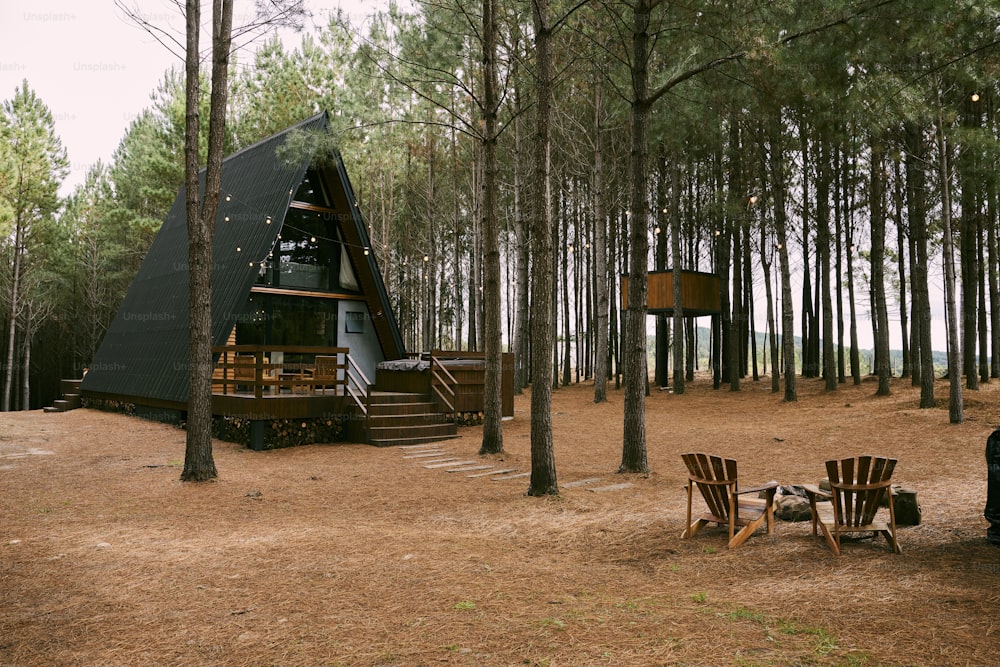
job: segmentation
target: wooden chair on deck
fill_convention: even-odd
[[[811,485],[803,485],[810,500],[812,516],[812,533],[816,535],[818,526],[832,552],[839,557],[841,551],[841,535],[846,534],[870,532],[875,536],[882,534],[887,539],[890,549],[895,553],[901,552],[896,536],[895,513],[891,488],[891,476],[897,461],[895,459],[867,455],[854,458],[826,461],[826,468],[831,488],[829,493]],[[883,502],[887,504],[888,522],[876,519],[876,515]],[[820,501],[831,500],[829,504]]]
[[[256,357],[252,354],[236,354],[233,359],[233,377],[236,382],[235,386],[238,392],[240,385],[252,391],[256,380]],[[263,368],[261,376],[263,380],[274,380],[276,376],[274,369],[269,368],[270,364],[269,359],[265,356],[262,360]],[[264,393],[275,393],[276,387],[264,385],[263,389]]]
[[[774,513],[773,502],[778,483],[774,481],[756,487],[740,490],[738,486],[737,464],[735,460],[701,453],[688,453],[681,456],[688,470],[687,497],[687,522],[681,538],[691,538],[705,525],[712,523],[728,526],[729,548],[738,547],[754,532],[765,523],[768,535],[774,532]],[[708,513],[702,515],[692,522],[692,500],[695,486],[699,490],[708,508]],[[765,498],[748,496],[763,493]]]
[[[317,389],[321,394],[325,395],[326,388],[332,386],[336,391],[336,386],[340,384],[339,377],[339,369],[343,367],[339,360],[338,356],[328,355],[317,355],[315,358],[315,365],[311,372],[312,388],[314,393]]]

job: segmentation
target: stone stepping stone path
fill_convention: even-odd
[[[458,461],[457,459],[453,459],[446,462],[433,464],[424,465],[424,467],[429,469],[446,468],[453,468],[466,465],[472,465],[478,462],[474,460]]]
[[[586,478],[588,479],[579,480],[562,484],[563,488],[572,488],[581,486],[585,486],[599,482],[604,481],[600,478]]]
[[[420,464],[427,469],[443,469],[449,473],[472,473],[465,476],[471,478],[489,477],[491,481],[499,482],[526,478],[530,476],[530,472],[518,472],[518,468],[498,468],[489,464],[484,464],[479,460],[461,460],[457,457],[452,456],[438,445],[419,444],[397,446],[403,453],[403,458]],[[561,488],[581,488],[593,492],[603,492],[621,490],[635,486],[629,482],[598,486],[604,479],[595,477],[572,481],[561,484]]]
[[[624,489],[632,487],[634,485],[631,483],[620,483],[599,487],[589,488],[586,490],[593,492],[599,492],[612,491]]]

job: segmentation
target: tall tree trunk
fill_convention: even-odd
[[[845,239],[842,194],[845,186],[842,170],[842,162],[843,152],[837,148],[833,153],[834,187],[834,207],[836,255],[834,275],[837,277],[836,286],[837,320],[837,367],[838,383],[846,383],[845,333],[843,292],[844,258]]]
[[[816,190],[817,250],[822,317],[822,374],[826,391],[833,391],[837,389],[836,363],[834,345],[833,312],[830,275],[831,275],[830,257],[831,253],[830,228],[830,207],[829,203],[830,179],[829,151],[828,144],[822,136],[818,144]]]
[[[31,324],[33,315],[32,311],[32,307],[29,303],[26,308],[26,323],[22,348],[22,378],[21,385],[22,391],[21,406],[21,410],[31,410],[30,395],[30,380],[31,374],[30,370],[32,338],[34,337],[34,328]]]
[[[428,157],[426,191],[424,202],[427,235],[428,251],[424,256],[425,288],[423,292],[423,350],[428,352],[438,347],[436,338],[437,316],[439,307],[437,277],[437,242],[436,223],[438,215],[436,208],[437,191],[436,184],[436,143],[432,135],[428,139]]]
[[[666,271],[668,246],[671,241],[673,226],[668,222],[667,191],[667,172],[665,148],[661,142],[657,159],[656,200],[654,215],[659,221],[654,230],[654,269],[659,272]],[[669,387],[670,351],[670,326],[665,313],[657,312],[655,316],[654,369],[655,384],[660,387]],[[673,267],[674,292],[676,293],[677,281],[679,274],[679,266],[675,263]],[[675,332],[674,343],[678,342]],[[676,313],[677,300],[674,304]]]
[[[554,391],[559,388],[559,338],[558,334],[559,328],[559,250],[561,242],[559,224],[559,220],[563,213],[562,208],[564,198],[560,180],[558,203],[554,208],[558,212],[552,221],[552,274],[553,278],[551,300],[553,335],[551,350],[552,380],[552,387]]]
[[[956,282],[952,228],[950,174],[947,143],[943,115],[939,105],[939,113],[937,126],[938,158],[939,173],[941,184],[943,235],[943,258],[945,274],[945,305],[948,333],[947,347],[948,353],[949,395],[949,419],[951,423],[962,423],[964,419],[964,410],[961,377],[961,370],[956,301]]]
[[[785,378],[784,401],[789,402],[797,400],[794,338],[794,319],[789,258],[787,244],[785,200],[786,200],[786,186],[784,176],[784,157],[782,145],[783,137],[781,114],[780,109],[776,109],[772,124],[770,141],[771,145],[770,168],[774,205],[774,215],[776,238],[778,247],[782,300],[782,346],[783,368]]]
[[[978,232],[979,202],[977,194],[981,186],[977,173],[976,156],[974,147],[967,145],[960,149],[958,159],[958,175],[961,181],[960,194],[961,215],[958,221],[960,245],[961,296],[959,306],[961,310],[962,366],[968,389],[978,390],[978,373],[976,356],[978,332],[978,295],[979,255]],[[978,116],[973,110],[974,104],[967,99],[962,117],[963,131],[974,133],[979,125]]]
[[[523,180],[521,172],[523,162],[522,155],[521,115],[513,120],[514,141],[513,190],[513,212],[517,262],[516,273],[517,277],[516,300],[515,333],[513,339],[513,347],[515,363],[514,376],[514,392],[520,395],[528,384],[529,354],[528,320],[529,304],[529,256],[530,240],[528,223],[525,218],[521,194]],[[520,109],[520,90],[515,87],[515,108]]]
[[[5,374],[2,410],[4,412],[10,411],[12,391],[14,378],[13,373],[15,365],[15,343],[17,335],[17,324],[21,307],[20,300],[20,287],[22,268],[23,244],[24,232],[22,218],[22,212],[18,210],[15,225],[15,238],[13,246],[13,259],[11,273],[10,302],[10,311]],[[19,175],[19,179],[23,179],[23,175]]]
[[[570,199],[571,193],[564,191],[563,202],[562,227],[562,243],[561,247],[562,263],[562,276],[561,285],[562,289],[563,323],[562,377],[562,383],[565,387],[571,383],[571,348],[573,335],[572,330],[572,320],[570,314],[570,296],[569,292],[570,274],[570,252],[571,242],[569,237]],[[567,183],[567,190],[571,184]]]
[[[902,347],[902,366],[900,377],[905,379],[911,375],[911,354],[909,342],[908,308],[906,259],[907,241],[906,226],[904,220],[904,184],[899,161],[895,161],[893,166],[894,172],[894,193],[893,197],[894,205],[894,216],[897,234],[897,261],[900,323]]]
[[[890,395],[890,368],[888,318],[884,280],[885,240],[885,193],[884,166],[885,150],[882,138],[873,136],[871,146],[870,212],[871,218],[871,285],[876,327],[875,334],[875,357],[879,385],[875,395],[884,396]]]
[[[771,355],[771,389],[774,394],[780,391],[780,367],[778,362],[779,356],[778,344],[773,303],[771,272],[772,263],[768,258],[772,251],[770,241],[762,223],[761,228],[761,263],[763,274],[767,304],[766,313],[769,347]]]
[[[604,203],[604,178],[603,173],[604,149],[602,125],[603,101],[602,77],[597,75],[594,90],[594,155],[592,195],[592,206],[594,222],[594,282],[595,318],[594,373],[594,403],[601,403],[607,401],[607,382],[609,374],[609,318],[608,257],[610,250],[608,246],[607,221]]]
[[[810,160],[808,130],[803,118],[799,124],[802,161],[802,260],[803,264],[802,275],[802,291],[801,336],[802,377],[807,378],[818,377],[818,361],[813,355],[814,350],[813,337],[817,335],[815,328],[816,319],[812,297],[812,269],[810,264],[809,231],[811,214],[809,205],[811,197],[809,177],[811,167]]]
[[[934,387],[935,377],[931,336],[931,315],[928,280],[928,247],[926,216],[926,154],[922,127],[914,123],[906,123],[905,138],[908,156],[906,163],[906,188],[908,215],[913,247],[910,271],[914,309],[914,326],[919,343],[916,347],[918,357],[915,366],[919,366],[921,394],[920,407],[925,409],[935,407]]]
[[[652,0],[637,0],[634,11],[631,76],[632,86],[631,121],[629,253],[628,305],[626,311],[626,330],[623,343],[623,353],[625,369],[623,445],[622,458],[619,472],[648,473],[645,418],[646,370],[646,320],[647,308],[648,204],[646,190],[648,151],[648,125],[649,121],[648,74],[649,29]]]
[[[483,0],[483,129],[482,144],[483,160],[482,229],[485,260],[484,269],[484,346],[485,360],[483,434],[480,454],[495,454],[503,451],[502,415],[502,357],[499,228],[497,217],[497,119],[498,97],[497,89],[495,0]]]
[[[1000,377],[1000,265],[1000,255],[998,251],[997,224],[1000,213],[1000,206],[998,200],[998,189],[995,179],[988,179],[987,188],[987,256],[989,297],[990,303],[994,305],[990,310],[990,377],[995,378]]]
[[[219,202],[227,104],[233,9],[232,0],[214,0],[212,16],[212,61],[208,150],[204,198],[199,202],[199,62],[200,0],[187,0],[186,21],[185,171],[189,274],[189,384],[186,449],[181,481],[204,481],[217,477],[211,443],[212,405],[212,318],[211,313],[212,257],[215,217]]]
[[[531,448],[531,471],[528,496],[554,495],[558,494],[553,442],[551,410],[552,396],[552,373],[550,359],[553,343],[552,300],[552,228],[549,190],[550,168],[550,121],[553,75],[550,49],[552,36],[549,21],[549,0],[535,0],[532,4],[535,40],[536,100],[536,120],[534,150],[534,176],[532,188],[531,227],[533,257],[531,290],[533,307],[532,336],[532,375],[530,444]]]
[[[981,213],[977,216],[978,222],[977,244],[978,248],[977,272],[978,296],[979,368],[979,380],[983,383],[988,383],[990,378],[989,357],[990,350],[988,336],[986,289],[986,272],[983,259],[986,251],[984,240],[983,217]]]
[[[683,340],[684,322],[682,281],[681,226],[680,203],[681,174],[679,166],[675,160],[670,169],[670,182],[671,204],[669,208],[671,255],[671,261],[673,269],[673,303],[674,307],[673,318],[673,394],[684,394],[684,349]]]

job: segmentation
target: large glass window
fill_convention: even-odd
[[[335,347],[337,343],[337,300],[256,293],[251,295],[246,312],[237,322],[236,344],[322,346]]]

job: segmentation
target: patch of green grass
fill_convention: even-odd
[[[819,655],[826,655],[837,648],[837,641],[835,637],[822,628],[816,627],[807,627],[799,626],[791,622],[781,621],[779,624],[779,629],[783,634],[796,635],[814,635],[817,639],[815,650]]]
[[[465,600],[456,603],[453,607],[453,609],[460,610],[472,610],[476,608],[476,603],[472,601]]]
[[[751,621],[757,623],[764,624],[767,620],[766,616],[762,613],[758,612],[742,607],[738,607],[737,609],[731,611],[727,614],[725,616],[734,621],[743,620]]]
[[[699,603],[705,603],[707,600],[707,592],[702,591],[692,594],[691,597],[692,601]]]
[[[704,546],[702,550],[704,554],[714,554],[718,551],[717,550],[714,546]]]
[[[562,620],[558,618],[553,618],[549,617],[541,619],[542,626],[547,627],[551,627],[558,630],[565,630],[567,624]]]

